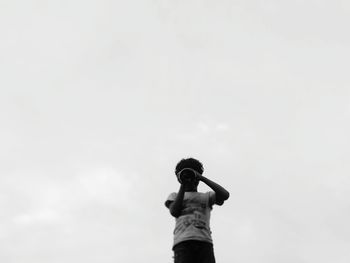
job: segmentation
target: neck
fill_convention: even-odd
[[[185,192],[197,192],[197,188],[193,189],[186,189]]]

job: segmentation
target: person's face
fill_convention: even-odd
[[[199,182],[196,171],[192,169],[184,169],[177,175],[182,179],[178,181],[181,183],[181,182],[183,183],[185,187],[185,191],[197,191],[197,187],[199,183]]]
[[[197,191],[198,183],[199,185],[199,180],[195,179],[196,180],[186,181],[185,184],[185,191],[190,192]]]
[[[188,191],[197,191],[197,187],[199,183],[199,181],[197,177],[196,171],[195,171],[191,169],[184,169],[181,174],[181,179],[182,181],[185,186],[185,190]]]

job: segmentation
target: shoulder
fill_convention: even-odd
[[[207,204],[206,205],[210,207],[211,209],[213,205],[214,205],[216,200],[215,196],[215,192],[213,191],[210,191],[206,192],[200,192],[196,193],[197,195],[197,200],[201,200],[199,201]]]
[[[176,199],[177,193],[175,192],[173,192],[169,194],[164,204],[168,209],[169,207],[169,205]]]
[[[206,192],[206,193],[208,200],[209,206],[212,207],[215,203],[216,199],[216,195],[214,191],[208,191],[210,192]]]

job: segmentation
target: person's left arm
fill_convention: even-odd
[[[229,198],[230,194],[227,190],[218,184],[207,178],[201,175],[198,175],[198,179],[208,185],[215,193],[215,203],[219,205],[222,205],[226,199],[227,200]]]

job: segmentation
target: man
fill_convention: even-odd
[[[201,162],[193,158],[187,158],[178,162],[175,169],[175,173],[180,186],[178,193],[171,193],[164,204],[169,210],[171,215],[176,218],[176,223],[174,233],[174,240],[173,244],[174,258],[174,263],[215,263],[215,258],[213,248],[213,241],[211,236],[210,223],[210,214],[214,204],[221,206],[229,197],[229,192],[218,184],[203,176],[204,169]],[[197,188],[200,181],[208,185],[213,190],[205,193],[198,192]]]

